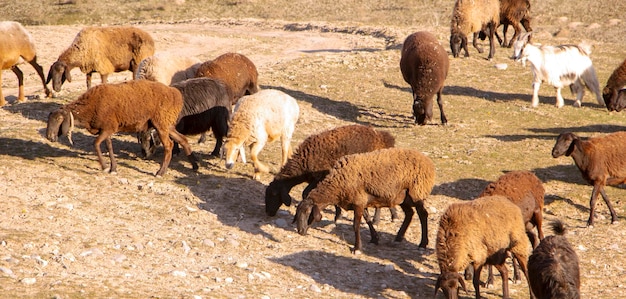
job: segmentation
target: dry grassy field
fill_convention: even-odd
[[[90,25],[134,25],[152,34],[158,51],[167,51],[209,60],[225,52],[238,52],[250,58],[258,66],[260,87],[280,89],[298,100],[301,112],[292,143],[294,147],[311,134],[346,124],[363,124],[390,131],[396,138],[396,147],[419,149],[436,164],[436,186],[427,201],[430,243],[425,251],[418,249],[420,226],[415,218],[403,243],[392,242],[400,224],[385,211],[378,229],[382,238],[379,245],[370,244],[366,225],[362,227],[363,253],[355,256],[349,251],[354,241],[351,212],[334,224],[331,211],[304,236],[298,235],[292,222],[296,206],[282,207],[276,218],[264,215],[264,190],[279,169],[280,151],[278,143],[268,144],[259,157],[271,165],[272,173],[263,175],[260,181],[252,181],[252,165],[239,163],[228,172],[222,160],[209,157],[215,141],[197,145],[197,136],[189,136],[192,148],[202,162],[196,173],[184,157],[175,156],[165,177],[154,177],[162,157],[162,150],[152,159],[142,159],[134,134],[115,134],[112,142],[119,163],[116,175],[101,172],[93,147],[94,136],[83,130],[75,131],[73,148],[65,140],[52,144],[44,136],[48,114],[85,92],[85,77],[77,68],[56,98],[46,98],[38,78],[30,65],[19,66],[25,74],[27,101],[17,103],[17,81],[12,71],[4,70],[2,88],[8,104],[0,109],[0,298],[432,298],[439,269],[435,255],[434,242],[440,216],[450,203],[474,199],[488,183],[509,170],[531,170],[543,181],[546,191],[544,217],[546,223],[559,218],[570,228],[567,236],[580,258],[582,298],[626,298],[626,191],[622,186],[606,188],[621,221],[611,226],[607,206],[599,201],[596,227],[586,228],[591,188],[583,179],[570,157],[552,158],[550,153],[558,134],[569,131],[587,137],[626,130],[626,114],[609,112],[587,91],[581,108],[572,107],[573,95],[564,89],[565,108],[555,108],[555,89],[545,84],[540,88],[540,107],[530,108],[532,74],[528,68],[511,60],[512,49],[498,47],[492,61],[470,48],[471,57],[452,59],[443,98],[449,125],[441,127],[436,106],[432,124],[416,127],[412,116],[410,87],[403,81],[399,67],[401,41],[409,34],[421,30],[433,32],[448,51],[449,25],[454,1],[405,1],[291,1],[279,0],[157,1],[28,0],[0,2],[0,19],[21,21],[33,35],[45,73],[82,27]],[[592,57],[602,88],[613,70],[626,58],[626,1],[532,0],[534,42],[553,45],[587,42],[593,45]],[[510,286],[512,298],[529,298],[526,280]],[[493,289],[482,288],[483,298],[501,298],[502,291],[498,275]],[[133,79],[129,71],[109,77],[114,83]],[[292,198],[301,200],[302,185],[291,191]],[[470,282],[463,298],[475,297]],[[494,68],[505,62],[507,70]]]

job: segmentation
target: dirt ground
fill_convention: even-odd
[[[446,185],[440,181],[428,204],[430,244],[426,250],[417,248],[420,238],[419,222],[415,219],[403,243],[392,242],[400,222],[391,222],[389,213],[385,210],[380,225],[381,245],[368,244],[367,226],[363,226],[364,251],[359,256],[350,253],[354,238],[350,212],[335,224],[330,213],[305,236],[298,235],[291,221],[296,207],[282,207],[277,217],[265,216],[263,198],[265,187],[274,176],[266,173],[259,182],[251,179],[252,166],[239,164],[227,172],[221,159],[208,159],[213,143],[197,145],[191,136],[192,146],[203,162],[196,173],[182,156],[174,157],[167,174],[161,178],[154,177],[161,155],[151,160],[142,159],[134,136],[125,134],[115,136],[113,144],[119,163],[117,175],[101,173],[92,145],[94,137],[81,129],[74,134],[75,147],[69,147],[67,142],[50,143],[43,136],[48,113],[85,91],[84,75],[75,68],[72,79],[54,99],[44,99],[41,84],[30,66],[24,64],[28,101],[15,103],[17,92],[16,80],[11,72],[3,71],[3,91],[9,103],[0,113],[0,298],[378,298],[432,298],[439,269],[435,258],[434,241],[439,217],[449,203],[459,200],[456,191],[442,192]],[[347,56],[385,50],[390,40],[372,35],[282,29],[283,24],[252,21],[212,22],[197,21],[178,24],[142,24],[136,25],[152,34],[158,50],[194,56],[207,60],[228,51],[239,52],[249,57],[258,67],[262,88],[280,87],[302,75],[285,71],[284,65],[303,57],[311,57],[348,66],[353,62]],[[605,220],[595,229],[576,228],[569,236],[587,266],[583,279],[583,298],[617,298],[626,296],[626,276],[622,241],[626,234],[622,224],[611,226]],[[45,70],[72,41],[81,26],[39,26],[28,28],[38,44],[39,60]],[[344,112],[326,113],[315,102],[299,98],[301,114],[293,146],[311,134],[351,122],[338,116]],[[261,157],[277,172],[279,160],[278,144],[267,145]],[[410,110],[403,108],[405,113],[387,116],[404,123],[399,129],[412,130]],[[528,298],[528,285],[524,282],[510,286],[512,298]],[[482,290],[487,298],[501,298],[500,281],[496,277],[496,288]],[[113,82],[132,80],[131,73],[125,72],[110,77]],[[303,65],[304,74],[315,76],[315,66]],[[568,186],[551,184],[546,187],[552,193]],[[448,131],[463,131],[466,125],[459,122]],[[292,190],[292,197],[299,199],[303,185]],[[581,208],[573,218],[586,219],[585,210]],[[485,182],[475,181],[471,191],[480,190]],[[587,197],[591,188],[584,187],[581,197]],[[473,289],[468,281],[468,297],[473,297]],[[545,213],[550,217],[555,215],[551,206]],[[423,129],[427,134],[437,129],[433,127]],[[318,85],[319,90],[333,87]],[[397,84],[404,86],[398,77]]]

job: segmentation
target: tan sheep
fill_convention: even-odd
[[[365,153],[354,154],[344,156],[337,161],[327,176],[309,194],[298,206],[294,220],[297,224],[298,233],[306,235],[308,228],[313,222],[321,220],[321,210],[330,205],[335,205],[347,210],[354,210],[353,224],[355,236],[355,245],[352,251],[357,254],[361,249],[360,226],[361,220],[365,215],[371,234],[371,242],[377,244],[379,238],[374,228],[366,209],[370,207],[393,207],[399,204],[405,214],[405,218],[397,234],[395,241],[402,241],[414,214],[413,207],[417,210],[421,225],[421,240],[419,247],[425,248],[428,244],[428,213],[424,206],[424,202],[432,190],[435,180],[435,167],[431,159],[416,150],[410,149],[388,148]]]
[[[258,73],[256,67],[252,61],[244,55],[236,53],[225,53],[212,60],[203,63],[197,68],[196,77],[207,77],[223,81],[232,93],[231,104],[235,105],[240,98],[246,95],[250,95],[255,93],[259,90],[258,83]]]
[[[477,49],[480,54],[484,50],[477,45],[477,37],[479,32],[484,28],[488,29],[490,44],[490,49],[488,59],[492,59],[495,53],[495,46],[494,37],[496,28],[499,24],[500,12],[500,0],[457,0],[455,3],[451,20],[451,26],[450,45],[453,57],[458,57],[462,48],[465,52],[465,57],[469,57],[467,46],[468,35],[473,34],[473,46]]]
[[[70,46],[59,56],[57,61],[50,68],[46,83],[52,82],[53,89],[58,92],[65,81],[71,82],[70,71],[77,67],[86,75],[87,88],[91,88],[92,75],[95,71],[100,74],[102,83],[107,83],[107,76],[112,73],[130,70],[134,74],[140,62],[145,58],[154,54],[154,41],[148,33],[135,27],[86,27],[79,32]]]
[[[160,82],[167,85],[171,85],[178,82],[189,79],[194,78],[198,68],[201,64],[201,62],[198,58],[185,56],[176,55],[164,52],[161,52],[144,59],[140,62],[138,67],[134,74],[134,79],[145,79]]]
[[[505,265],[507,251],[511,253],[519,264],[528,282],[528,275],[527,264],[531,246],[527,236],[520,208],[504,196],[487,196],[467,202],[451,204],[441,217],[437,234],[436,249],[437,258],[441,273],[436,282],[435,293],[441,288],[446,298],[458,298],[459,287],[466,291],[463,277],[459,272],[472,265],[474,271],[473,283],[477,299],[480,298],[480,274],[484,265],[493,265],[499,270],[502,280],[503,298],[509,298],[508,281],[508,271]]]
[[[50,97],[51,93],[47,86],[45,81],[42,67],[37,62],[37,57],[34,42],[30,34],[20,23],[11,21],[0,22],[0,106],[6,105],[6,101],[2,93],[2,70],[10,69],[17,75],[19,87],[17,102],[24,101],[25,97],[24,92],[24,83],[23,74],[17,65],[25,61],[32,65],[37,72],[42,81],[46,95]]]

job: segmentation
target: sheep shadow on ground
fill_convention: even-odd
[[[553,134],[555,142],[558,135],[562,133],[568,132],[572,132],[576,134],[581,133],[603,133],[608,134],[622,131],[626,131],[626,126],[606,124],[599,124],[595,125],[591,125],[572,127],[566,127],[544,128],[536,128],[526,129],[532,132],[539,133],[549,133]]]
[[[359,108],[351,103],[344,101],[336,101],[329,98],[321,97],[309,94],[299,91],[277,86],[267,86],[265,85],[260,88],[267,89],[273,89],[282,91],[295,98],[296,100],[303,101],[310,103],[312,107],[322,113],[333,116],[341,120],[358,123],[357,119],[360,113]]]
[[[353,258],[315,250],[311,250],[269,259],[278,264],[292,268],[312,278],[323,289],[326,284],[343,292],[371,298],[383,298],[389,296],[385,292],[389,289],[409,294],[413,298],[429,296],[434,293],[434,284],[437,278],[435,274],[422,272],[414,273],[404,273],[397,269],[392,269],[382,263],[370,262],[361,260],[357,257]],[[362,280],[363,275],[349,275],[350,273],[366,273],[367,281]],[[408,257],[410,254],[405,253]]]
[[[490,182],[482,179],[468,178],[466,179],[462,179],[452,182],[442,183],[434,186],[433,191],[430,193],[433,195],[442,195],[463,200],[471,200],[477,197],[484,189]]]
[[[40,121],[47,123],[49,114],[54,111],[61,107],[62,105],[57,103],[44,100],[32,100],[34,101],[27,100],[27,101],[4,106],[2,109],[15,114],[18,113],[24,117],[28,119]]]

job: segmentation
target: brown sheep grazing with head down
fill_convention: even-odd
[[[37,57],[33,40],[29,32],[18,22],[6,21],[0,23],[0,107],[6,104],[2,91],[2,70],[6,69],[10,69],[17,75],[19,87],[17,102],[25,101],[23,72],[17,66],[22,59],[32,65],[37,72],[43,84],[46,95],[50,97],[51,93],[47,86],[45,81],[42,67],[37,62]]]
[[[107,83],[107,76],[112,73],[130,70],[134,74],[140,62],[145,58],[154,54],[154,41],[148,33],[135,27],[86,27],[79,32],[70,46],[59,56],[57,60],[50,68],[46,83],[52,82],[53,89],[58,92],[65,81],[71,82],[70,71],[78,66],[86,76],[87,89],[91,88],[92,74],[99,73],[103,83]]]
[[[624,103],[618,104],[621,102],[618,100],[620,91],[626,86],[626,58],[619,67],[615,69],[607,81],[606,85],[602,92],[602,96],[604,100],[606,106],[609,111],[621,111],[624,107]]]
[[[197,68],[196,77],[207,77],[223,81],[232,93],[231,104],[234,105],[242,96],[254,94],[259,90],[258,83],[258,73],[256,67],[252,61],[242,54],[234,53],[225,53],[212,60],[203,63]]]
[[[443,108],[442,92],[449,67],[449,60],[447,52],[439,42],[435,36],[428,32],[421,31],[412,34],[407,37],[403,45],[400,63],[400,67],[404,80],[412,87],[413,101],[413,114],[415,118],[415,122],[420,125],[424,125],[432,119],[433,98],[436,93],[441,116],[441,123],[445,125],[447,121]]]
[[[180,114],[183,104],[182,94],[175,88],[167,86],[161,83],[145,80],[134,80],[118,84],[105,84],[89,89],[76,100],[50,113],[46,133],[47,138],[51,141],[57,141],[57,136],[66,135],[72,145],[71,134],[75,122],[91,133],[98,136],[93,143],[100,163],[103,170],[115,173],[117,164],[112,146],[111,135],[117,132],[135,132],[146,131],[150,125],[156,129],[165,150],[163,161],[156,176],[164,175],[171,160],[173,144],[170,137],[183,146],[186,154],[195,171],[198,165],[185,137],[176,131],[175,127]],[[100,147],[101,141],[105,140],[111,161],[109,168],[104,162]]]

